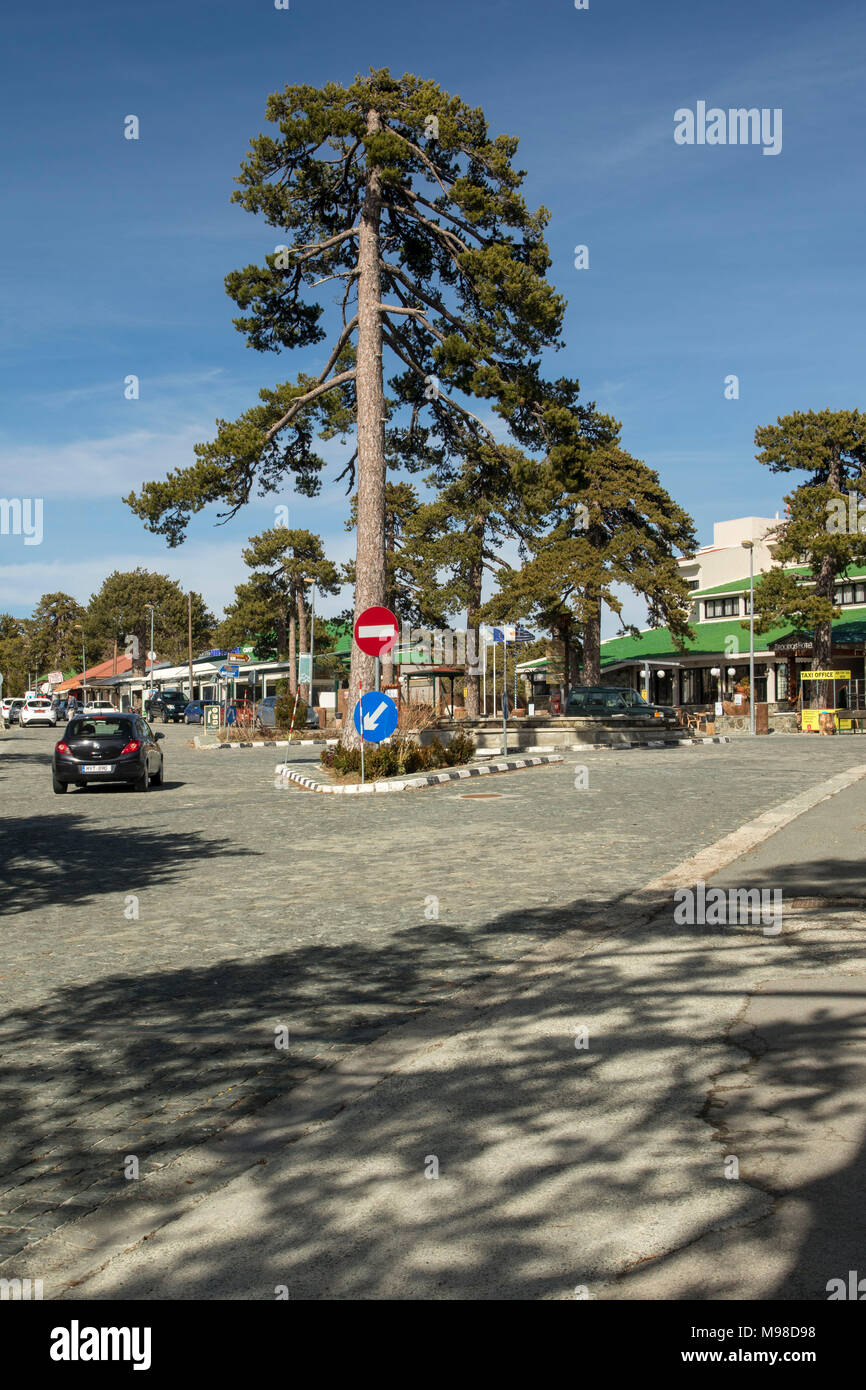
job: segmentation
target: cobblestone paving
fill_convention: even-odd
[[[294,1085],[341,1054],[528,949],[532,943],[613,905],[622,896],[772,806],[840,769],[866,761],[866,739],[776,738],[664,750],[574,753],[564,763],[473,783],[378,799],[327,798],[274,786],[275,749],[196,752],[181,725],[166,729],[166,785],[144,796],[110,786],[54,797],[48,772],[53,730],[12,730],[0,750],[0,931],[0,1260],[101,1203],[123,1184],[124,1157],[136,1154],[144,1175]],[[292,766],[314,774],[317,750],[292,750]],[[290,1030],[287,1051],[273,1045],[279,1027]],[[577,766],[588,768],[588,788],[575,787]]]

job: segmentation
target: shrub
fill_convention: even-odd
[[[278,684],[276,689],[275,718],[276,727],[287,730],[291,727],[293,711],[295,712],[295,729],[303,729],[305,725],[307,709],[305,702],[298,696],[297,707],[295,711],[295,696],[290,692],[288,680],[281,680]]]
[[[372,781],[467,763],[474,754],[475,748],[472,738],[462,733],[454,736],[449,744],[444,747],[438,737],[434,737],[428,745],[423,746],[412,739],[398,733],[387,743],[366,747],[365,752],[365,777]],[[360,776],[361,764],[360,749],[348,749],[338,746],[322,749],[321,765],[343,776]]]
[[[403,730],[411,730],[418,731],[433,727],[436,723],[436,714],[433,706],[428,704],[401,702],[398,717],[398,729]]]

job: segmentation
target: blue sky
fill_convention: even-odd
[[[372,65],[426,75],[486,112],[492,131],[518,135],[529,203],[550,208],[551,278],[568,300],[565,349],[554,360],[556,371],[579,377],[584,396],[623,421],[623,444],[654,467],[709,541],[713,519],[778,511],[786,484],[754,461],[754,429],[793,409],[859,407],[863,375],[863,56],[866,16],[857,0],[820,5],[802,0],[594,0],[581,12],[570,1],[384,0],[375,6],[293,0],[287,12],[267,0],[158,0],[130,7],[90,0],[85,8],[50,2],[6,12],[0,126],[6,212],[0,232],[0,495],[44,498],[44,542],[0,535],[0,609],[26,615],[42,593],[63,589],[85,602],[109,571],[139,564],[170,573],[221,610],[245,572],[240,553],[246,537],[273,524],[275,503],[289,503],[291,523],[320,532],[336,560],[352,555],[343,485],[327,484],[314,502],[286,494],[255,501],[231,524],[215,528],[213,510],[193,519],[185,546],[170,552],[121,503],[122,494],[191,461],[193,444],[254,402],[258,389],[314,367],[316,354],[257,355],[234,328],[223,276],[274,249],[274,233],[228,200],[249,138],[263,130],[265,97],[292,82],[346,81]],[[673,111],[701,100],[710,106],[783,108],[783,152],[771,158],[753,146],[677,146]],[[122,138],[127,114],[141,119],[140,140]],[[590,269],[573,268],[575,245],[589,245]],[[739,377],[739,400],[725,400],[724,382],[731,372]],[[124,400],[126,375],[140,377],[140,399]],[[341,468],[342,450],[333,445],[331,480]]]

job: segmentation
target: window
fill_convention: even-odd
[[[699,589],[700,581],[696,579],[687,581],[687,586],[689,590],[694,590]]]
[[[855,584],[845,584],[835,589],[833,602],[837,605],[843,605],[866,602],[866,585],[859,583]]]
[[[732,616],[738,616],[740,611],[740,602],[739,597],[705,601],[705,619]]]

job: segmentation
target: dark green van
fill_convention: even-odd
[[[566,702],[565,715],[571,717],[604,718],[620,718],[667,727],[676,726],[679,722],[674,708],[649,704],[638,691],[628,688],[613,686],[580,686],[572,689]]]

